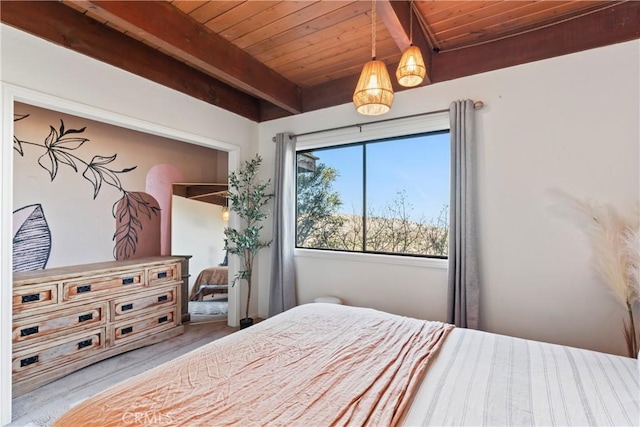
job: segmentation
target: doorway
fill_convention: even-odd
[[[198,323],[227,320],[228,312],[228,291],[229,286],[228,261],[224,231],[228,224],[229,218],[226,201],[228,183],[175,183],[173,187],[172,210],[172,254],[189,254],[189,276],[184,278],[188,283],[184,297],[188,300],[187,308],[189,320],[193,323]]]

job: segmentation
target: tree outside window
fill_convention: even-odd
[[[436,132],[424,134],[297,152],[297,208],[296,247],[332,250],[446,258],[448,254],[449,150],[448,132]]]

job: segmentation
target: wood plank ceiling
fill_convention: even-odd
[[[190,199],[222,206],[227,206],[228,187],[228,183],[173,183],[173,194]]]
[[[0,2],[0,18],[3,22],[178,90],[256,121],[261,121],[350,102],[360,70],[371,57],[372,41],[372,1],[129,1],[65,0],[61,2]],[[428,64],[428,77],[423,84],[432,84],[455,78],[632,39],[640,38],[640,2],[630,1],[414,1],[413,6],[413,43],[421,48]],[[410,1],[377,0],[376,4],[376,57],[386,62],[392,75],[404,49],[409,43]]]

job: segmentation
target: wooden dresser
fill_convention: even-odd
[[[14,396],[20,395],[93,363],[127,351],[162,341],[181,334],[183,330],[181,319],[181,257],[155,257],[126,261],[116,261],[16,273],[13,282],[13,317],[12,336],[13,344],[12,367]]]

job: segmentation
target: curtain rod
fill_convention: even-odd
[[[359,123],[337,127],[314,131],[291,135],[293,137],[297,137],[339,130],[355,127],[359,127],[362,132],[362,127],[368,125],[381,123],[398,120],[417,117],[445,112],[449,111],[449,108],[443,109],[410,115],[400,117],[385,119],[374,121],[362,123],[358,124]],[[475,110],[483,109],[484,105],[483,101],[477,101],[473,102],[473,106]],[[273,137],[271,141],[275,142],[275,137]]]

